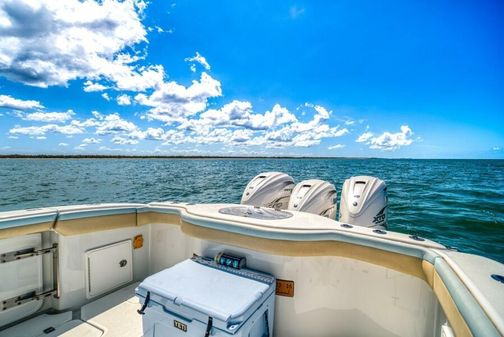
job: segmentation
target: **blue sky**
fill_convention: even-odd
[[[57,1],[24,2],[11,0],[0,3],[0,153],[53,154],[275,155],[440,158],[504,158],[504,53],[503,4],[498,1],[456,1],[434,2],[374,1],[256,2],[226,1],[150,1],[97,2]]]

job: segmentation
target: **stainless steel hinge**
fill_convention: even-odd
[[[7,299],[0,301],[0,311],[4,311],[10,308],[18,306],[31,301],[44,299],[44,298],[56,295],[58,290],[54,289],[46,292],[40,293],[32,292],[22,295]]]
[[[38,256],[50,253],[57,254],[57,250],[58,246],[56,242],[52,247],[44,248],[37,250],[34,248],[29,248],[0,254],[0,263],[6,263],[23,259],[31,257]]]

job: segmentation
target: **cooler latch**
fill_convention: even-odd
[[[143,315],[145,314],[145,309],[147,308],[148,304],[150,301],[150,291],[147,291],[147,293],[143,306],[139,309],[137,310],[138,314]]]
[[[212,331],[213,322],[213,318],[211,317],[209,317],[206,330],[205,335],[204,337],[209,337],[210,335],[211,329]]]

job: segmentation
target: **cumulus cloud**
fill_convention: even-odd
[[[159,141],[166,145],[189,144],[207,144],[218,143],[226,145],[247,146],[259,146],[266,148],[308,147],[320,144],[322,139],[340,137],[350,133],[348,129],[337,126],[330,126],[328,122],[332,112],[321,106],[314,105],[309,108],[313,111],[312,119],[302,123],[286,108],[276,103],[270,110],[263,113],[254,113],[251,102],[234,100],[218,109],[212,109],[192,115],[178,116],[175,126],[170,129],[158,127],[141,128],[132,121],[124,119],[119,113],[103,114],[97,111],[92,111],[92,117],[84,120],[76,119],[71,120],[61,119],[63,125],[49,124],[38,126],[16,126],[9,131],[9,136],[16,137],[22,135],[33,137],[44,137],[51,133],[57,133],[69,136],[76,134],[87,133],[102,137],[109,136],[112,143],[119,145],[134,145],[145,140]],[[79,147],[83,148],[90,144],[98,144],[102,138],[89,137],[84,139]],[[190,89],[184,88],[183,92]]]
[[[102,91],[107,89],[109,88],[101,84],[92,82],[88,80],[84,84],[84,91],[87,92],[95,92]]]
[[[170,130],[164,134],[165,144],[178,144],[186,142],[193,143],[221,143],[233,145],[273,147],[278,148],[291,147],[308,147],[319,144],[322,139],[340,137],[348,133],[348,128],[331,127],[327,122],[331,114],[325,107],[312,105],[309,106],[315,113],[309,122],[301,122],[285,108],[276,103],[270,111],[260,114],[253,113],[251,102],[235,100],[225,105],[220,109],[212,109],[200,114],[198,118],[184,120],[178,127],[176,131]]]
[[[117,97],[117,103],[120,105],[131,105],[131,97],[125,94],[124,94]]]
[[[368,145],[370,149],[375,149],[387,151],[393,151],[405,146],[410,146],[413,142],[413,132],[408,125],[402,125],[400,128],[400,132],[392,133],[387,131],[377,136],[370,132],[368,130],[357,138],[356,142],[360,142],[364,143]]]
[[[369,141],[373,136],[373,133],[367,131],[362,134],[356,139],[356,142],[365,143]]]
[[[69,144],[67,143],[62,143],[64,142],[60,143],[59,142],[58,146],[65,147],[69,146]]]
[[[44,107],[39,101],[31,100],[26,100],[18,99],[8,95],[0,95],[0,108],[3,108],[23,111],[24,110],[39,109],[43,109]],[[1,23],[1,17],[0,20]]]
[[[46,122],[51,122],[62,123],[72,119],[75,114],[72,110],[69,110],[65,112],[35,112],[22,115],[21,119],[28,121]]]
[[[115,144],[122,145],[134,145],[139,143],[138,139],[131,138],[120,136],[114,136],[111,141]]]
[[[196,69],[195,63],[197,63],[204,67],[205,69],[209,71],[211,68],[205,57],[203,57],[197,50],[195,56],[183,59],[187,62],[192,63],[191,66],[191,71],[195,73]]]
[[[162,121],[166,123],[171,123],[181,117],[190,116],[205,110],[207,107],[208,99],[214,97],[218,97],[222,95],[221,83],[213,78],[205,72],[203,72],[199,81],[193,81],[189,88],[172,81],[161,84],[151,95],[139,94],[135,96],[135,101],[142,105],[151,107],[147,115],[149,119]]]
[[[104,117],[102,121],[93,123],[96,128],[96,134],[101,135],[113,134],[122,133],[130,133],[138,130],[137,126],[133,122],[127,121],[121,118],[121,117],[118,113],[114,113]]]
[[[289,123],[296,122],[297,118],[286,109],[278,104],[275,104],[271,110],[261,114],[257,114],[253,113],[252,104],[247,101],[241,101],[235,100],[230,103],[226,104],[220,109],[211,109],[206,111],[201,114],[199,119],[185,120],[178,129],[202,130],[200,129],[217,126],[232,127],[243,127],[247,129],[258,130],[265,130]]]
[[[305,122],[298,121],[296,117],[285,108],[276,103],[270,111],[260,114],[253,113],[251,102],[235,100],[225,105],[220,109],[212,109],[200,114],[199,118],[186,120],[180,124],[176,132],[165,132],[165,144],[179,144],[184,142],[197,143],[221,143],[233,145],[273,147],[278,148],[291,147],[308,147],[319,144],[322,139],[340,137],[350,132],[346,128],[332,127],[326,123],[332,113],[322,106],[309,105],[315,113],[311,121]]]
[[[83,139],[82,143],[85,144],[97,144],[101,143],[101,139],[99,139],[91,137],[92,138],[87,138]]]
[[[85,130],[74,125],[63,125],[51,124],[47,124],[42,126],[33,126],[23,127],[18,125],[9,130],[9,134],[14,136],[19,135],[24,135],[32,137],[40,137],[44,136],[49,133],[56,133],[66,135],[71,135],[82,134]]]
[[[67,114],[65,113],[40,113],[45,119],[31,118],[33,120],[49,122],[48,116],[52,117],[51,122],[67,122],[67,124],[61,125],[52,123],[39,126],[21,126],[17,125],[9,130],[9,135],[15,137],[22,135],[33,137],[44,136],[51,133],[63,134],[69,136],[91,132],[98,136],[107,135],[119,136],[124,135],[131,138],[138,139],[145,139],[147,136],[147,131],[143,132],[133,122],[125,120],[117,113],[104,115],[96,111],[92,111],[93,117],[85,120],[81,120],[75,119],[68,121],[74,114],[70,109],[68,116],[60,117],[60,115],[50,115],[53,114]],[[93,137],[89,137],[84,139],[81,145],[96,144],[100,143],[101,139]]]
[[[344,148],[346,146],[343,144],[334,144],[336,145],[329,146],[328,149],[331,150]]]
[[[260,114],[251,114],[248,121],[243,126],[253,129],[260,130],[264,130],[279,126],[285,124],[296,122],[298,121],[294,114],[289,112],[287,108],[283,107],[278,104],[275,104],[271,111],[267,111],[264,115]]]
[[[348,128],[340,128],[339,126],[331,127],[325,121],[330,118],[331,112],[319,105],[314,105],[308,104],[304,106],[313,108],[316,112],[311,121],[305,122],[295,122],[279,129],[270,131],[261,137],[254,139],[251,143],[255,145],[264,145],[268,147],[288,147],[292,146],[297,147],[309,147],[320,144],[321,140],[325,138],[335,138],[343,136],[349,133]]]
[[[0,3],[0,74],[11,80],[33,86],[44,87],[55,85],[67,85],[69,81],[76,79],[105,80],[112,82],[120,90],[145,90],[163,81],[164,71],[161,66],[147,67],[138,67],[132,64],[139,59],[139,55],[131,55],[124,51],[147,42],[146,31],[141,21],[141,14],[146,2],[129,0],[123,1],[108,0],[102,1],[81,1],[73,0],[61,1],[43,0],[39,1],[17,0],[7,0]],[[85,90],[92,91],[101,89],[100,84],[86,81]]]

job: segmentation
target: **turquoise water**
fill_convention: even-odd
[[[60,205],[111,202],[147,202],[168,200],[201,203],[230,202],[239,203],[243,188],[252,177],[263,171],[282,171],[288,173],[298,181],[310,178],[324,179],[334,183],[339,193],[344,180],[353,175],[374,175],[386,181],[389,193],[389,230],[416,234],[456,248],[464,252],[479,254],[504,262],[504,160],[407,160],[361,159],[191,159],[184,160],[172,159],[5,159],[0,161],[0,211]]]

